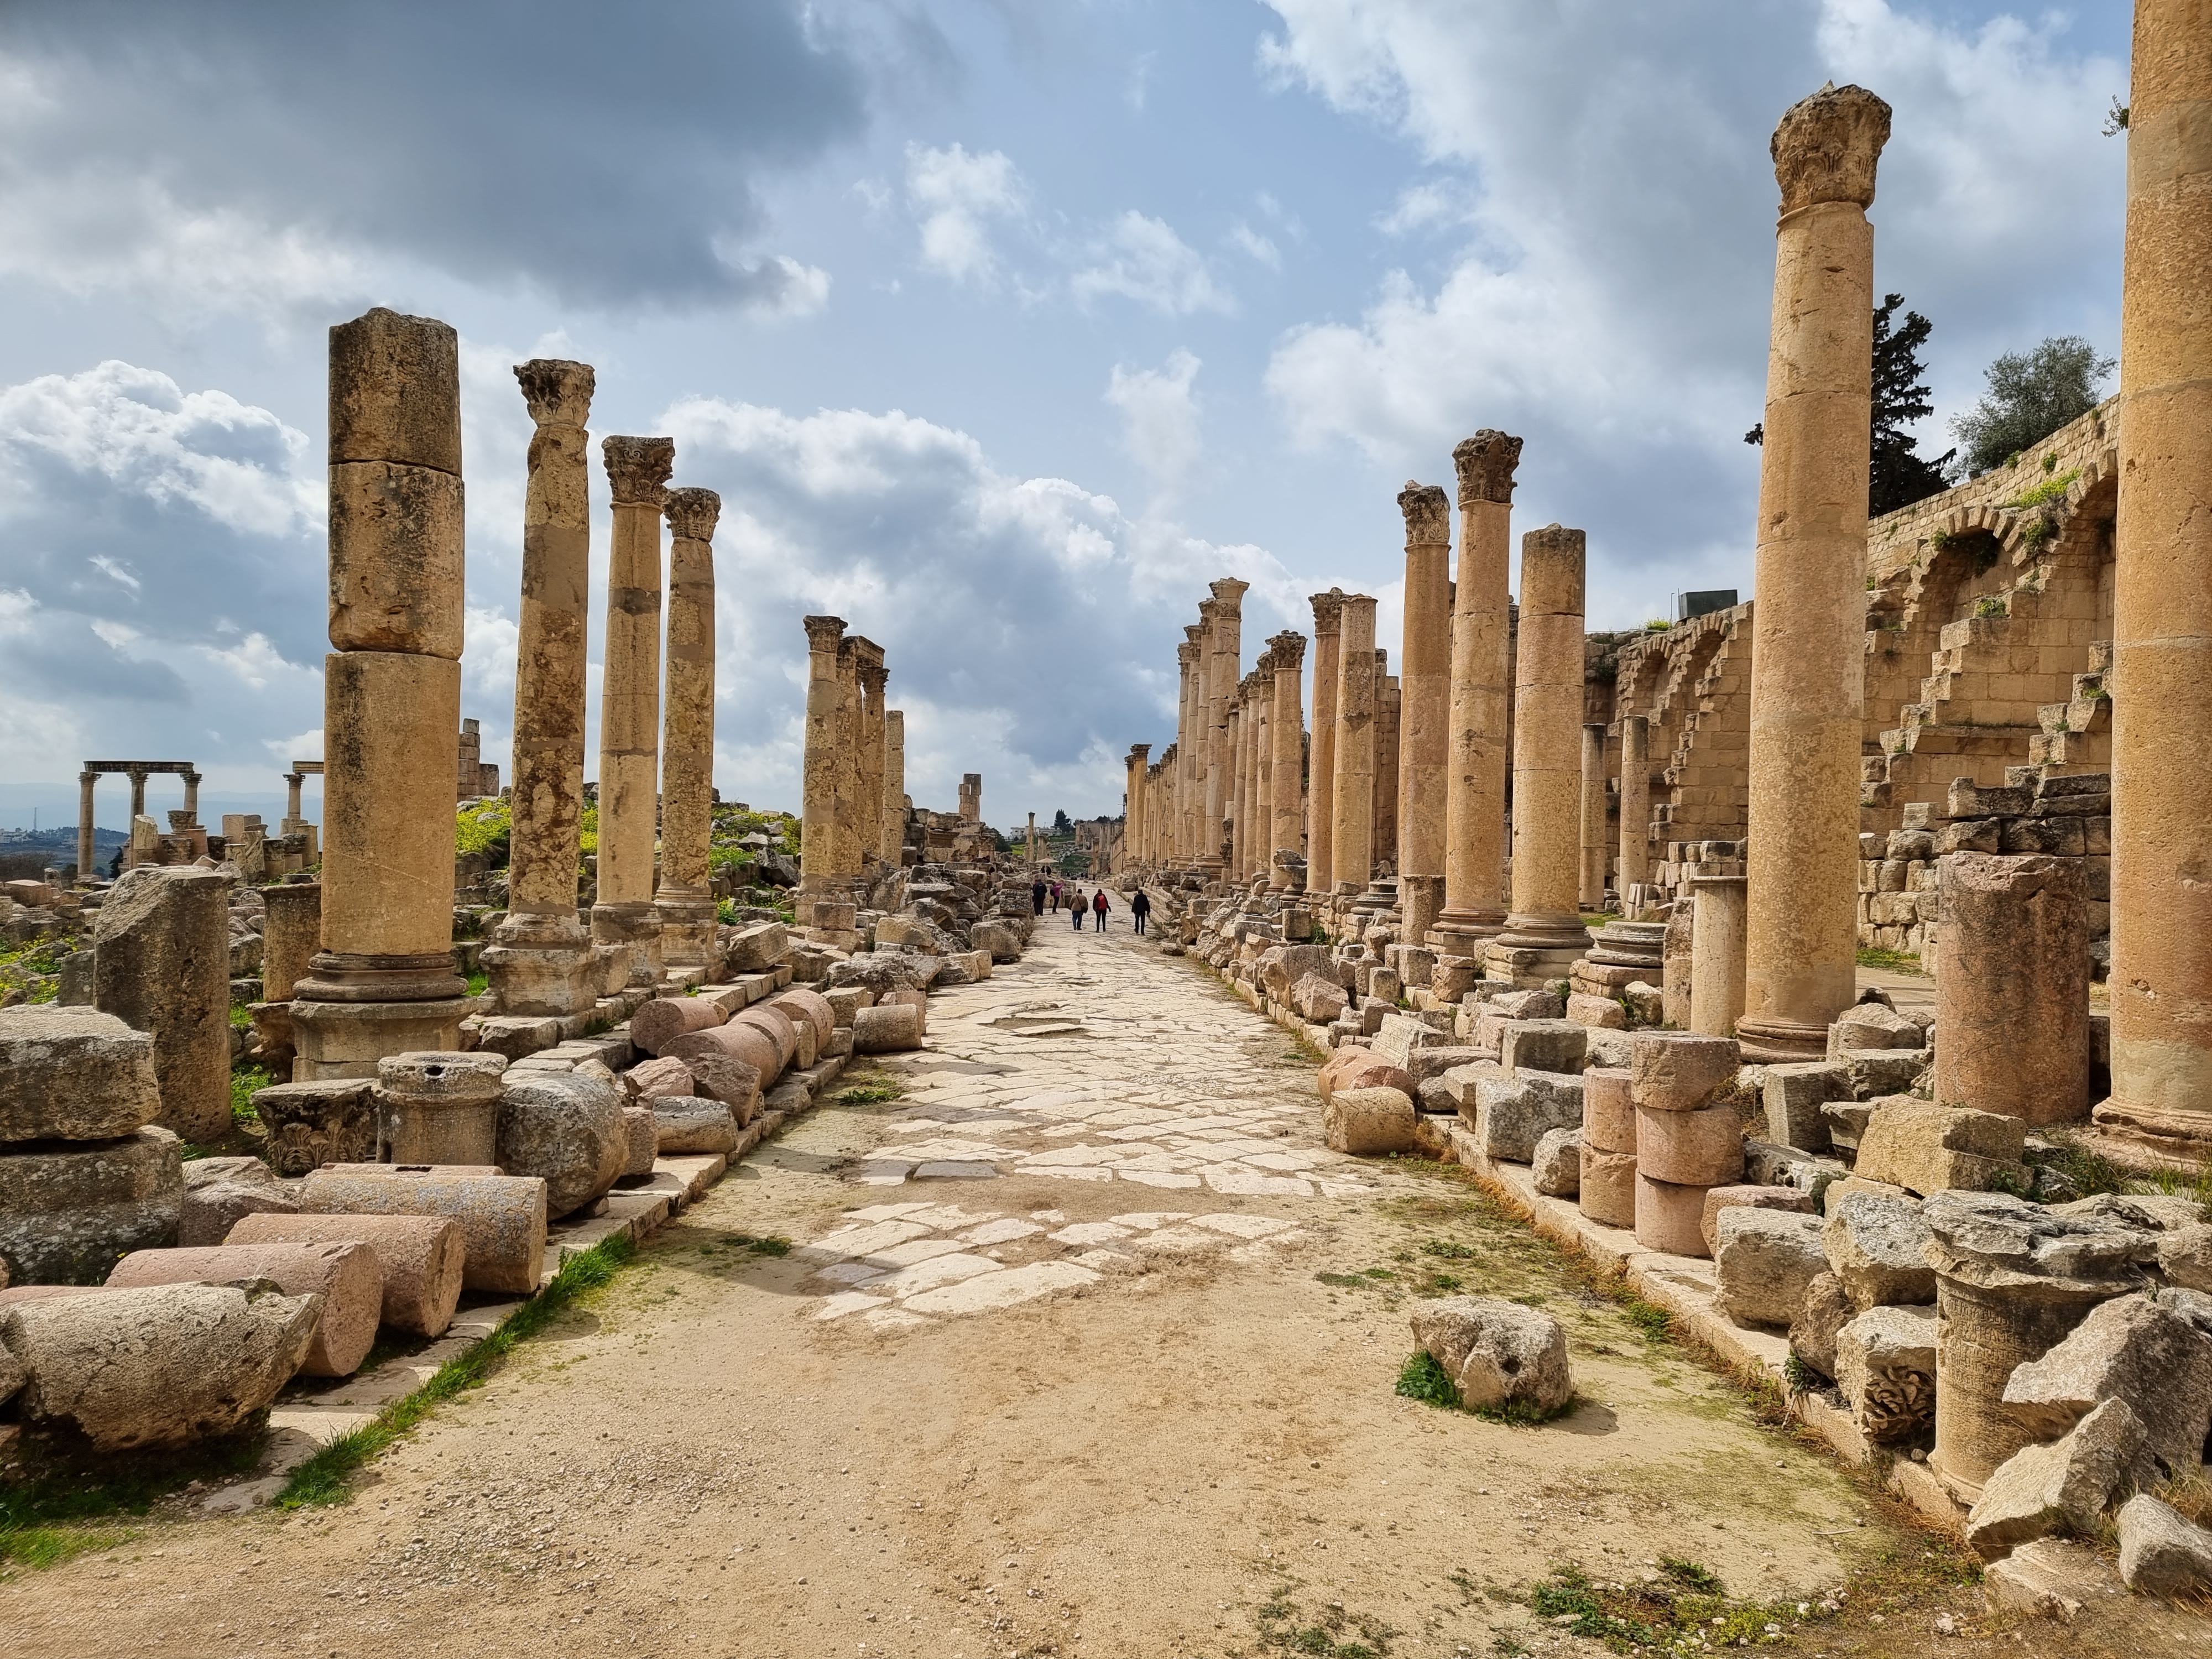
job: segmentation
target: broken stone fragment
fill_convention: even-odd
[[[1999,1559],[2020,1544],[2063,1531],[2092,1534],[2113,1496],[2149,1479],[2153,1470],[2144,1445],[2142,1426],[2124,1401],[2107,1401],[2054,1443],[2030,1445],[2016,1452],[1989,1476],[1969,1515],[1966,1528],[1967,1542],[1985,1559]]]
[[[465,1264],[464,1235],[455,1221],[442,1216],[337,1214],[283,1214],[264,1211],[241,1218],[225,1243],[234,1245],[359,1243],[373,1252],[379,1267],[381,1288],[379,1321],[394,1329],[434,1339],[450,1326],[464,1285]]]
[[[1831,1201],[1823,1234],[1829,1266],[1860,1310],[1879,1306],[1929,1304],[1936,1301],[1936,1273],[1925,1257],[1930,1236],[1917,1200],[1854,1192]]]
[[[1579,1128],[1557,1128],[1547,1131],[1538,1141],[1532,1161],[1532,1174],[1536,1191],[1550,1197],[1575,1198],[1579,1194],[1581,1175],[1581,1132]]]
[[[2192,1524],[2168,1505],[2145,1493],[2129,1498],[2117,1516],[2120,1576],[2124,1583],[2141,1593],[2170,1598],[2212,1589],[2212,1533]]]
[[[161,1107],[153,1063],[152,1039],[117,1017],[89,1007],[27,1005],[0,1011],[0,1142],[54,1139],[95,1140],[129,1135],[156,1118]]]
[[[1324,1105],[1322,1127],[1325,1144],[1334,1151],[1362,1157],[1408,1152],[1413,1149],[1416,1113],[1413,1099],[1407,1092],[1395,1088],[1371,1086],[1334,1091]]]
[[[1738,1206],[1722,1210],[1717,1216],[1711,1252],[1718,1271],[1722,1305],[1740,1323],[1787,1327],[1797,1316],[1812,1279],[1826,1269],[1818,1218],[1812,1216]]]
[[[1937,1316],[1933,1307],[1883,1307],[1857,1314],[1835,1334],[1833,1376],[1861,1431],[1877,1443],[1910,1440],[1932,1426],[1935,1407]]]
[[[270,1404],[306,1357],[315,1334],[322,1304],[318,1296],[287,1296],[271,1287],[252,1289],[194,1284],[155,1285],[52,1297],[0,1310],[0,1340],[28,1376],[16,1407],[27,1428],[76,1430],[103,1453],[178,1446],[234,1431]]]
[[[2014,1370],[2003,1391],[2002,1401],[2032,1432],[2047,1439],[2063,1434],[2106,1400],[2124,1399],[2142,1425],[2148,1450],[2168,1468],[2185,1474],[2197,1467],[2212,1420],[2212,1342],[2185,1317],[2140,1292],[2100,1304],[2061,1342]]]
[[[238,1284],[266,1279],[288,1296],[320,1295],[323,1302],[313,1340],[299,1369],[307,1376],[346,1376],[356,1371],[373,1347],[381,1316],[382,1273],[379,1258],[366,1243],[349,1242],[218,1244],[204,1248],[144,1250],[125,1256],[107,1279],[111,1288],[173,1284]]]
[[[1460,1389],[1463,1404],[1471,1409],[1522,1406],[1548,1416],[1570,1403],[1575,1392],[1565,1334],[1556,1320],[1536,1310],[1500,1298],[1462,1296],[1426,1304],[1412,1316],[1413,1336]]]

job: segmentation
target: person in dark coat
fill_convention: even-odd
[[[1130,904],[1134,934],[1144,937],[1146,932],[1146,924],[1152,906],[1149,896],[1140,887],[1133,896]]]
[[[1048,893],[1047,884],[1040,878],[1033,884],[1032,891],[1033,915],[1041,916],[1044,914]]]
[[[1094,931],[1103,933],[1109,908],[1106,893],[1103,886],[1096,893],[1093,900]]]

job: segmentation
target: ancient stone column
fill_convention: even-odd
[[[906,820],[903,747],[903,712],[887,708],[884,716],[884,744],[883,844],[886,860],[894,869],[902,866]]]
[[[1376,699],[1373,852],[1377,863],[1387,860],[1395,869],[1399,842],[1398,783],[1402,711],[1402,689],[1397,677],[1388,674],[1388,650],[1378,648],[1376,653]]]
[[[1473,976],[1473,965],[1503,927],[1507,737],[1512,690],[1510,662],[1511,598],[1509,586],[1510,503],[1522,439],[1485,428],[1454,449],[1461,514],[1461,557],[1454,600],[1449,750],[1446,779],[1445,896],[1443,909],[1428,943],[1453,962],[1445,979],[1463,990]]]
[[[563,1017],[591,1009],[599,990],[590,933],[580,919],[577,904],[584,777],[590,520],[587,418],[596,377],[590,365],[535,358],[514,369],[536,429],[528,452],[513,744],[508,912],[481,955],[499,1010],[508,1014]]]
[[[1746,1017],[1739,1029],[1747,1064],[1814,1059],[1825,1054],[1826,1026],[1856,998],[1857,869],[1865,613],[1864,564],[1869,445],[1873,234],[1864,211],[1874,198],[1876,162],[1889,131],[1889,106],[1863,88],[1825,88],[1786,112],[1771,144],[1782,193],[1761,475],[1749,744]]]
[[[1594,913],[1602,910],[1611,851],[1607,811],[1607,797],[1605,757],[1607,726],[1602,723],[1583,725],[1582,752],[1580,904],[1583,911]]]
[[[803,619],[809,642],[809,675],[805,702],[805,735],[802,763],[801,892],[808,897],[819,898],[827,892],[836,872],[836,744],[839,713],[839,654],[847,623],[833,616],[809,616]],[[966,788],[963,783],[961,805],[965,817]]]
[[[75,885],[82,886],[94,878],[96,859],[95,842],[94,794],[98,775],[89,770],[80,773],[80,806]]]
[[[714,960],[717,914],[710,867],[714,740],[716,607],[712,538],[719,517],[720,496],[708,489],[686,488],[667,491],[664,509],[672,538],[669,562],[659,884],[654,897],[664,963],[677,968],[707,967]]]
[[[1400,673],[1401,706],[1397,781],[1399,897],[1406,942],[1423,943],[1443,908],[1450,740],[1453,600],[1449,573],[1450,501],[1443,488],[1409,482],[1397,498],[1406,525],[1404,623]]]
[[[1340,587],[1310,598],[1315,618],[1314,721],[1308,796],[1306,891],[1323,895],[1334,892],[1334,773],[1338,729],[1338,698],[1341,665],[1341,612],[1346,596]]]
[[[1689,1030],[1720,1037],[1732,1035],[1743,1011],[1746,932],[1747,878],[1738,876],[1694,877],[1691,882],[1695,901],[1692,908]]]
[[[329,460],[330,655],[325,658],[321,949],[294,991],[295,1080],[374,1076],[377,1060],[392,1052],[456,1048],[469,1003],[451,954],[454,856],[452,785],[445,763],[459,726],[465,553],[457,335],[447,324],[377,309],[330,331]]]
[[[1492,943],[1487,957],[1491,975],[1533,987],[1564,976],[1569,965],[1589,949],[1589,933],[1578,918],[1580,828],[1581,721],[1583,703],[1585,534],[1555,525],[1527,533],[1522,539],[1514,731],[1512,904],[1504,930]]]
[[[884,859],[883,830],[885,757],[885,697],[889,676],[878,646],[872,657],[864,658],[860,669],[863,697],[860,757],[861,776],[861,853],[864,861]]]
[[[2021,1119],[2032,1127],[2081,1120],[2088,1115],[2090,963],[2082,860],[2061,857],[1955,853],[1938,860],[1942,967],[1936,981],[1935,1100]]]
[[[602,441],[602,453],[611,486],[612,518],[599,751],[597,897],[590,916],[594,943],[630,949],[629,984],[653,985],[662,977],[659,918],[653,899],[659,754],[659,692],[663,576],[660,532],[666,482],[673,469],[674,442],[666,437],[614,437]]]
[[[2182,0],[2137,0],[2128,132],[2128,206],[2121,317],[2118,503],[2115,537],[2115,665],[2118,678],[2112,716],[2111,1097],[2095,1111],[2098,1122],[2193,1160],[2212,1137],[2212,887],[2203,877],[2212,866],[2212,761],[2202,738],[2212,705],[2212,526],[2202,506],[2212,490],[2212,311],[2204,304],[2212,260],[2212,148],[2205,142],[2212,42],[2202,8]]]
[[[1340,601],[1338,675],[1334,712],[1331,866],[1334,892],[1343,896],[1364,890],[1372,870],[1378,678],[1374,639],[1376,599],[1370,595],[1346,595]]]
[[[1298,890],[1304,885],[1304,854],[1301,847],[1302,815],[1301,783],[1304,762],[1302,684],[1305,637],[1288,629],[1270,638],[1267,645],[1273,665],[1273,703],[1270,722],[1271,767],[1267,842],[1270,887],[1278,893]]]
[[[1231,577],[1209,582],[1214,610],[1209,642],[1212,744],[1209,769],[1201,865],[1209,873],[1218,874],[1221,870],[1224,821],[1230,811],[1233,782],[1232,757],[1228,732],[1228,709],[1237,687],[1241,661],[1241,599],[1249,585]]]
[[[1616,888],[1626,915],[1632,885],[1648,882],[1650,866],[1650,772],[1649,751],[1649,720],[1644,715],[1625,715],[1621,720],[1622,754],[1620,775],[1619,842]]]

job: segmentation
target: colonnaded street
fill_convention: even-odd
[[[1200,969],[1130,938],[1120,911],[1103,938],[1046,916],[1024,962],[931,999],[928,1047],[848,1074],[846,1095],[772,1141],[651,1242],[613,1283],[373,1465],[348,1504],[286,1514],[156,1513],[122,1544],[0,1587],[0,1653],[145,1655],[623,1654],[938,1656],[1319,1653],[1447,1656],[1602,1651],[1529,1603],[1561,1569],[1667,1589],[1717,1575],[1729,1619],[1813,1652],[2119,1651],[2109,1626],[1939,1638],[1939,1621],[1981,1625],[1963,1559],[1785,1434],[1758,1426],[1747,1398],[1614,1302],[1445,1166],[1340,1158],[1322,1147],[1311,1059]],[[1568,1323],[1581,1404],[1533,1430],[1437,1410],[1394,1392],[1415,1297],[1461,1287],[1536,1301]]]

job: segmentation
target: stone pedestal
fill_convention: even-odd
[[[2090,965],[2081,860],[2038,855],[2005,856],[1959,852],[1938,860],[1943,972],[1936,979],[1936,1100],[2021,1119],[2031,1126],[2078,1121],[2088,1115]]]
[[[654,849],[659,793],[660,644],[663,584],[660,528],[667,480],[673,469],[674,443],[670,438],[617,436],[602,441],[613,503],[599,752],[598,886],[590,919],[593,943],[629,948],[631,984],[651,986],[661,978],[659,920],[653,903]]]
[[[1504,926],[1504,818],[1508,731],[1511,696],[1511,599],[1509,586],[1510,502],[1522,440],[1487,428],[1454,449],[1462,521],[1460,568],[1454,599],[1449,759],[1446,766],[1445,906],[1427,942],[1449,958],[1479,959]]]
[[[1376,599],[1364,594],[1344,597],[1340,610],[1339,670],[1334,714],[1335,738],[1332,781],[1334,798],[1331,862],[1334,891],[1347,897],[1364,890],[1372,868],[1377,690],[1374,637]]]
[[[1486,955],[1490,975],[1528,988],[1562,979],[1589,945],[1589,933],[1579,919],[1581,743],[1583,672],[1584,533],[1553,525],[1523,536],[1514,726],[1513,907]]]
[[[1691,882],[1696,898],[1692,918],[1690,1030],[1722,1037],[1735,1034],[1744,1008],[1747,880],[1746,877],[1697,877]]]
[[[1337,740],[1341,612],[1346,596],[1339,587],[1309,598],[1315,618],[1314,720],[1307,801],[1307,890],[1323,896],[1334,890],[1334,771]]]
[[[710,489],[687,488],[668,491],[664,508],[672,534],[666,648],[666,704],[662,764],[660,882],[654,897],[665,965],[678,968],[707,967],[714,958],[717,915],[709,866],[714,742],[715,589],[712,537],[719,517],[720,496]]]
[[[1889,131],[1889,106],[1861,88],[1826,88],[1785,113],[1771,143],[1782,197],[1761,473],[1749,744],[1748,883],[1745,1014],[1739,1027],[1747,1060],[1768,1063],[1820,1057],[1827,1024],[1855,1000],[1865,605],[1864,571],[1869,441],[1873,234],[1864,211],[1874,198],[1876,162]]]
[[[589,365],[558,360],[531,360],[514,370],[536,428],[528,458],[514,731],[508,911],[481,956],[496,1006],[507,1014],[562,1017],[589,1011],[597,997],[589,936],[576,906],[585,745],[587,602],[589,567],[588,435],[585,428],[596,377]]]
[[[1586,724],[1583,729],[1581,807],[1580,817],[1581,850],[1579,890],[1581,909],[1588,913],[1603,910],[1611,857],[1605,760],[1607,727],[1601,724]]]
[[[2212,312],[2204,302],[2212,258],[2212,150],[2203,137],[2212,47],[2201,9],[2183,0],[2137,0],[2129,110],[2126,243],[2121,317],[2118,498],[2115,534],[2114,661],[2118,690],[2112,713],[2111,1097],[2094,1114],[2100,1126],[2173,1155],[2202,1159],[2212,1138],[2212,889],[2203,876],[2212,866],[2212,757],[2201,739],[2212,708],[2212,523],[2203,506],[2212,489]]]

